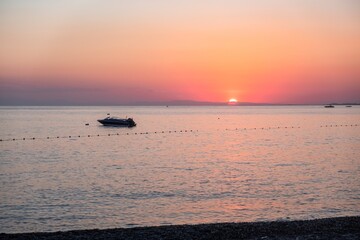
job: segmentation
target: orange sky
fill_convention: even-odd
[[[233,0],[215,1],[209,0],[189,1],[142,0],[138,1],[25,1],[16,0],[0,2],[0,104],[33,104],[37,105],[58,104],[119,104],[176,100],[217,101],[224,102],[233,97],[243,102],[296,103],[360,102],[360,2],[356,0],[297,0],[237,1]]]

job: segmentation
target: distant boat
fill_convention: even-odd
[[[347,105],[346,107],[353,107],[351,105]]]
[[[334,108],[334,106],[332,105],[326,105],[323,107],[328,108]]]
[[[125,119],[114,117],[108,117],[104,119],[96,120],[105,126],[121,126],[132,127],[136,126],[136,124],[132,118],[123,118]]]

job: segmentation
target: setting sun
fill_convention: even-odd
[[[231,98],[231,100],[230,98],[228,102],[231,103],[237,103],[238,102],[237,99],[233,98]]]

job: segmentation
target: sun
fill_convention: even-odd
[[[233,98],[229,99],[228,102],[229,104],[233,104],[238,102],[237,99]]]

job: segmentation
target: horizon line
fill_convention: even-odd
[[[46,107],[47,106],[311,106],[334,105],[360,105],[360,102],[349,102],[339,103],[335,102],[323,103],[269,103],[247,102],[238,102],[234,103],[224,102],[197,101],[192,100],[174,100],[170,101],[152,101],[144,102],[140,101],[138,102],[116,103],[98,103],[100,104],[95,103],[85,104],[77,103],[71,104],[73,103],[68,103],[40,104],[0,104],[1,107],[17,107],[26,106],[31,107],[42,106]]]

